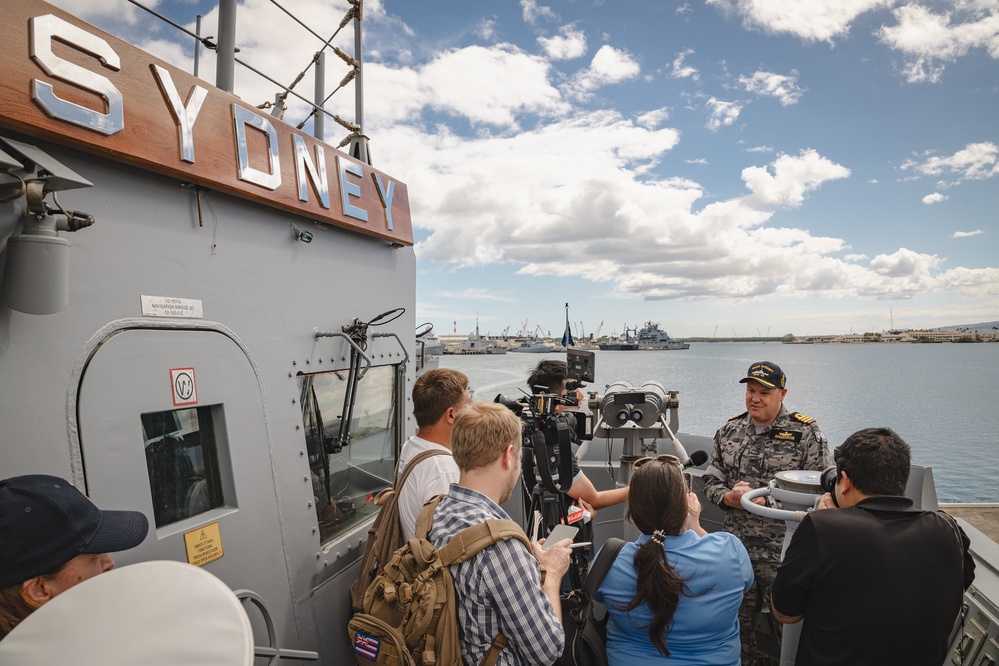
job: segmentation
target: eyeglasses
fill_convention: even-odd
[[[647,456],[636,460],[633,464],[633,469],[636,469],[651,461],[659,461],[677,465],[680,466],[680,461],[676,456],[668,454],[660,454],[655,456]]]
[[[669,454],[661,454],[654,456],[647,456],[636,460],[632,465],[634,471],[651,461],[664,462],[668,464],[676,465],[681,471],[681,475],[685,477],[685,489],[688,493],[692,491],[692,480],[689,475],[683,473],[683,468],[679,460],[676,456]]]

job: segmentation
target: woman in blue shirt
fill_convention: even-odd
[[[699,526],[700,503],[694,493],[688,493],[679,461],[672,455],[641,458],[634,464],[627,517],[643,533],[637,540],[624,546],[594,598],[604,603],[610,616],[607,629],[607,651],[609,666],[636,666],[643,664],[739,666],[740,650],[738,611],[745,591],[754,581],[747,550],[734,535],[724,532],[708,534]]]

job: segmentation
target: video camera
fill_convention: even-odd
[[[557,525],[571,523],[569,512],[571,500],[566,493],[571,488],[576,468],[571,444],[593,439],[593,413],[589,410],[577,411],[572,408],[580,407],[577,392],[584,386],[583,381],[593,382],[594,352],[570,350],[567,354],[565,392],[552,393],[548,385],[532,386],[532,394],[513,400],[499,394],[494,400],[512,411],[521,419],[523,428],[523,448],[522,471],[525,506],[525,530],[537,535],[538,521],[544,526],[540,536],[547,536]],[[573,588],[580,586],[587,569],[587,552],[583,547],[573,550],[569,573]],[[580,524],[583,528],[577,535],[577,540],[592,541],[592,526]]]
[[[593,381],[594,353],[572,350],[567,353],[567,371],[566,394],[547,393],[549,386],[532,386],[533,394],[514,400],[501,394],[496,396],[495,402],[502,404],[512,411],[522,420],[525,456],[524,472],[528,487],[532,487],[539,481],[543,490],[552,493],[565,493],[571,486],[573,475],[571,443],[593,439],[593,414],[588,411],[558,410],[560,406],[573,408],[579,406],[576,391],[584,386],[581,381]],[[536,470],[537,478],[529,481],[528,475],[534,476]]]

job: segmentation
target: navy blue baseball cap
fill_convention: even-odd
[[[768,388],[775,388],[782,389],[786,388],[786,378],[784,373],[777,364],[767,361],[761,361],[751,365],[745,378],[741,379],[739,383],[745,383],[749,381],[754,381]]]
[[[104,511],[99,509],[81,492],[64,479],[47,475],[27,475],[0,480],[0,587],[7,587],[40,575],[54,572],[79,554],[96,554],[126,550],[136,546],[144,540],[148,531],[148,521],[144,514],[134,511]]]

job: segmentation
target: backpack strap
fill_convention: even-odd
[[[466,528],[455,534],[448,543],[438,551],[443,565],[459,564],[470,559],[489,546],[503,540],[514,539],[521,541],[533,556],[533,548],[521,526],[511,519],[487,519],[481,523]]]
[[[497,663],[501,652],[508,645],[508,639],[500,632],[496,637],[480,663],[480,666],[495,666]]]
[[[437,550],[443,565],[458,564],[466,561],[494,543],[508,539],[515,539],[521,541],[533,556],[533,547],[522,527],[511,519],[487,519],[480,523],[466,528],[456,533],[446,545]],[[414,536],[420,539],[426,539],[433,522],[433,517],[438,505],[445,495],[436,495],[425,503],[417,518]]]
[[[432,525],[434,513],[439,503],[445,495],[441,494],[430,498],[424,505],[417,517],[415,528],[414,537],[420,539],[427,539],[429,531]]]
[[[439,455],[451,455],[450,452],[437,449],[433,449],[422,452],[413,458],[406,467],[401,478],[398,477],[398,468],[394,476],[397,480],[392,484],[397,493],[401,490],[410,473],[423,461],[431,457]]]
[[[587,600],[592,600],[595,594],[626,542],[618,538],[610,538],[605,543],[600,553],[590,569],[583,586],[583,590]]]

